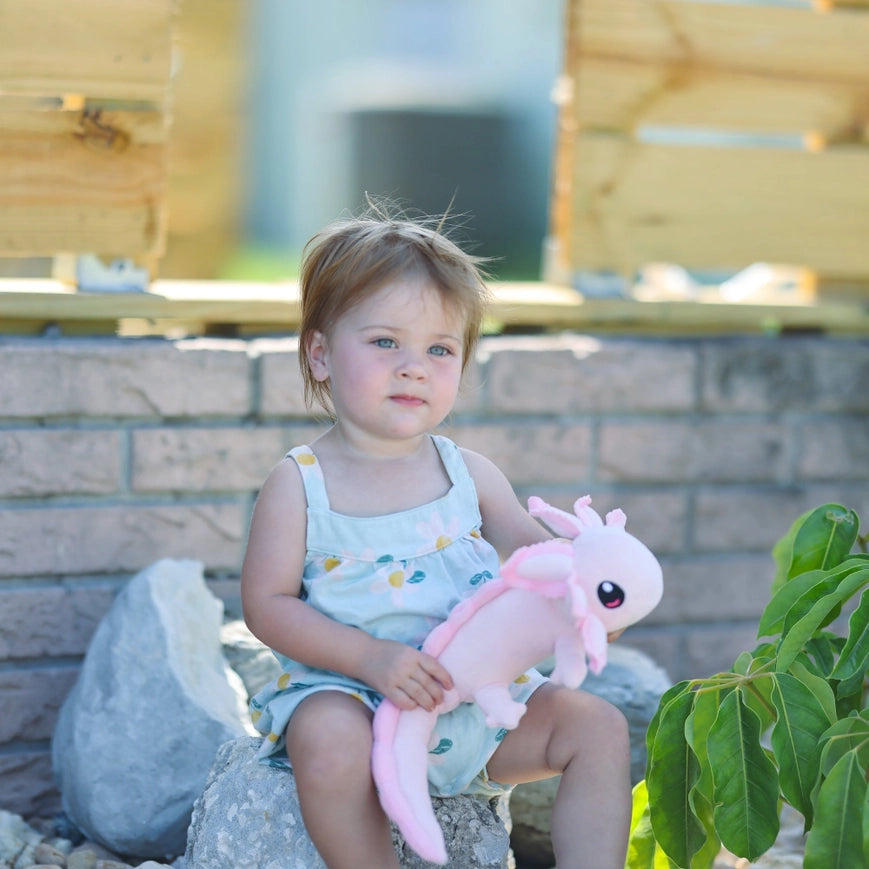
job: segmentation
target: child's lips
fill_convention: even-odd
[[[424,405],[424,400],[416,396],[404,394],[399,394],[391,396],[392,401],[402,405],[414,407]]]

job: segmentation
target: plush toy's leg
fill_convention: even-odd
[[[440,710],[428,712],[419,707],[411,711],[403,711],[384,700],[375,716],[372,770],[384,811],[395,823],[410,847],[422,858],[432,863],[443,864],[448,860],[442,832],[436,818],[429,795],[427,774],[428,758],[428,743]]]
[[[482,687],[475,692],[474,698],[485,714],[487,725],[491,727],[502,727],[508,729],[515,729],[526,710],[526,706],[522,703],[513,700],[505,683],[494,683]]]
[[[585,647],[580,635],[576,633],[567,633],[559,636],[555,643],[555,666],[551,674],[552,682],[576,689],[584,680],[587,674],[587,667]]]

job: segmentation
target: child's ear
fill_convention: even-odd
[[[305,349],[311,371],[314,377],[317,381],[322,382],[329,378],[328,361],[328,349],[325,335],[319,331],[313,331],[308,338]]]

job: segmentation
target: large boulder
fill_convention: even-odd
[[[645,735],[649,724],[656,711],[660,698],[672,683],[664,670],[643,652],[618,644],[611,644],[608,648],[606,668],[598,675],[590,673],[582,684],[582,689],[605,699],[620,709],[628,721],[631,744],[631,776],[633,784],[645,777],[646,753]],[[550,842],[550,819],[552,807],[561,776],[520,785],[512,791],[509,807],[513,825],[512,846],[520,865],[530,867],[547,867],[555,864]],[[550,668],[545,665],[541,669],[546,671]]]
[[[193,869],[326,869],[307,833],[300,814],[294,776],[287,769],[271,767],[255,759],[259,739],[240,738],[221,746],[204,790],[195,804],[188,836],[185,868]],[[435,812],[445,834],[449,856],[448,869],[510,869],[514,864],[509,850],[508,817],[502,814],[502,803],[464,796],[434,800]],[[393,835],[403,869],[429,869],[430,865],[412,852],[394,830]]]
[[[220,636],[223,605],[206,587],[200,562],[163,559],[138,574],[121,591],[91,640],[78,680],[62,708],[52,741],[53,766],[65,813],[90,838],[121,854],[160,858],[183,853],[193,803],[202,790],[218,747],[228,740],[251,732],[241,680],[228,666],[221,649]]]

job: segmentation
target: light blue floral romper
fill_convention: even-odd
[[[498,553],[480,535],[481,518],[475,488],[458,447],[445,437],[432,436],[452,484],[447,494],[434,502],[389,516],[353,517],[331,512],[320,466],[309,446],[297,447],[290,452],[302,475],[307,499],[307,549],[301,595],[312,606],[336,620],[364,629],[375,637],[401,641],[419,648],[430,631],[445,619],[454,606],[499,572]],[[439,718],[429,746],[429,779],[431,794],[445,796],[466,793],[494,796],[509,790],[488,779],[484,767],[507,731],[487,726],[477,705],[465,703]],[[283,733],[294,710],[305,697],[322,690],[339,690],[354,696],[374,710],[382,696],[361,682],[333,672],[306,667],[275,652],[284,673],[251,699],[251,712],[254,725],[265,737],[257,755],[270,765],[289,768]],[[545,679],[533,669],[511,685],[512,698],[524,702]]]

